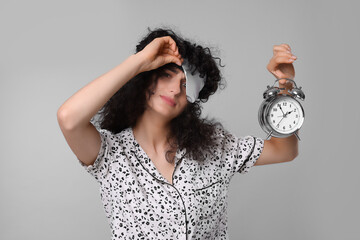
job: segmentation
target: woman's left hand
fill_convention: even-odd
[[[298,58],[292,54],[290,46],[287,44],[281,44],[279,45],[274,45],[273,48],[273,56],[270,60],[267,66],[267,68],[277,79],[281,78],[285,78],[294,79],[295,75],[295,71],[294,67],[292,63]],[[286,81],[287,80],[283,79],[278,81],[280,85],[285,85]],[[282,87],[284,86],[279,86]]]

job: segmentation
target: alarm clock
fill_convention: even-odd
[[[267,139],[271,136],[280,138],[284,138],[295,134],[298,139],[301,140],[296,132],[300,129],[304,122],[305,115],[304,110],[301,104],[297,99],[304,101],[305,97],[303,92],[300,87],[298,88],[294,80],[287,78],[281,78],[275,80],[273,86],[267,86],[267,88],[264,92],[263,95],[264,100],[261,104],[259,109],[258,116],[259,123],[263,130],[268,134],[266,138]],[[291,90],[287,92],[290,94],[280,93],[281,90],[285,90],[285,88],[274,87],[275,83],[281,79],[285,79],[294,83],[296,86]]]

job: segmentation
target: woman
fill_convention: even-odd
[[[83,167],[100,183],[101,197],[112,232],[112,239],[227,239],[227,192],[231,178],[237,172],[246,174],[252,166],[291,161],[297,156],[297,138],[293,136],[281,139],[273,138],[266,140],[249,136],[239,138],[228,132],[218,123],[200,118],[201,110],[201,102],[206,102],[222,83],[220,71],[214,58],[208,48],[204,48],[180,37],[170,30],[158,29],[152,31],[137,45],[136,53],[115,68],[92,81],[67,100],[58,110],[58,122],[67,142]],[[294,78],[294,69],[291,63],[297,58],[292,55],[288,44],[274,45],[274,55],[268,65],[268,70],[277,78]],[[100,130],[91,123],[92,117],[100,110]],[[292,85],[281,80],[279,86],[291,89]]]

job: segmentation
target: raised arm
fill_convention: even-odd
[[[255,165],[261,165],[279,163],[286,162],[290,161],[294,159],[298,156],[298,140],[294,134],[290,136],[285,138],[279,138],[273,137],[269,140],[264,140],[264,147],[262,152],[260,156]],[[298,58],[292,54],[290,46],[287,44],[282,44],[278,45],[273,45],[273,56],[270,60],[267,66],[268,71],[274,75],[277,79],[282,78],[287,78],[294,79],[295,75],[295,69],[292,63]],[[281,80],[279,80],[279,88],[286,88],[281,93],[289,94],[287,91],[293,88],[293,82],[288,82],[284,79]]]
[[[61,128],[68,130],[76,128],[83,127],[88,124],[91,119],[112,96],[130,79],[136,75],[139,71],[140,65],[140,61],[136,55],[132,55],[122,63],[106,73],[97,78],[79,90],[62,104],[58,110],[58,114],[57,114],[59,122]]]
[[[95,160],[100,149],[101,141],[100,136],[96,129],[90,122],[91,119],[120,88],[128,81],[139,73],[157,68],[167,63],[174,62],[181,65],[182,61],[175,43],[169,36],[155,39],[141,51],[129,57],[123,62],[108,72],[95,79],[79,90],[62,104],[57,112],[57,117],[59,125],[69,146],[80,161],[87,165],[92,164]]]

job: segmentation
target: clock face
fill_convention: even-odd
[[[287,134],[292,133],[301,127],[304,118],[302,108],[300,104],[297,101],[290,97],[284,97],[275,102],[274,102],[269,110],[268,117],[267,115],[268,122],[273,129],[278,132],[283,134]]]

